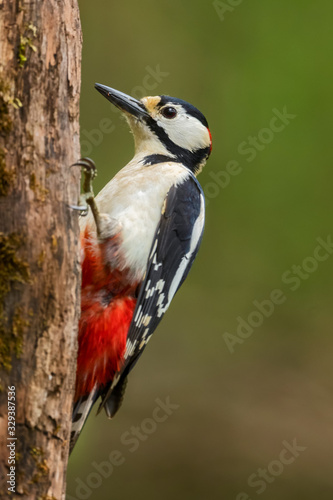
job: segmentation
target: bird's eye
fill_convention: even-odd
[[[173,107],[169,106],[164,108],[161,110],[161,113],[165,118],[170,119],[174,118],[177,114],[177,110]]]

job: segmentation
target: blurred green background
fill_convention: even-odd
[[[207,222],[202,248],[189,276],[132,374],[123,406],[113,422],[93,412],[70,460],[67,491],[69,499],[199,500],[204,499],[333,499],[333,420],[332,251],[329,245],[314,254],[320,238],[329,243],[332,232],[332,79],[332,2],[286,1],[273,2],[230,0],[215,2],[172,0],[165,2],[116,2],[80,0],[80,6],[84,40],[81,109],[82,154],[91,156],[99,166],[96,193],[133,155],[133,144],[126,123],[104,98],[93,89],[96,81],[136,96],[166,94],[182,98],[197,106],[207,117],[213,137],[213,154],[199,179],[207,195]],[[151,421],[157,397],[164,402],[169,396],[171,404],[179,405],[163,423]],[[126,440],[133,431],[132,426],[140,426],[142,437],[130,445]],[[267,304],[274,289],[280,289],[280,304]],[[296,439],[298,451],[282,451]],[[259,303],[265,304],[267,318],[257,312]],[[271,121],[285,109],[288,117]],[[243,338],[236,334],[241,321]],[[110,454],[118,465],[110,466]]]

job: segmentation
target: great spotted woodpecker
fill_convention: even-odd
[[[95,167],[90,159],[83,159],[77,163],[85,168],[85,198],[91,209],[87,217],[81,221],[82,277],[82,293],[76,387],[70,448],[72,450],[93,405],[101,397],[99,411],[104,408],[108,417],[113,417],[121,405],[128,376],[192,266],[202,239],[205,215],[204,196],[196,177],[206,162],[212,147],[211,136],[206,119],[198,109],[182,100],[164,95],[144,98],[140,101],[104,85],[96,84],[96,89],[124,113],[134,136],[135,156],[104,188],[95,199],[90,186]]]

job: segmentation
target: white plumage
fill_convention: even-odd
[[[189,175],[188,169],[179,163],[170,162],[147,166],[142,164],[143,159],[152,152],[148,151],[135,156],[130,163],[121,170],[102,190],[95,198],[96,203],[100,213],[106,214],[121,226],[120,236],[121,240],[121,255],[119,261],[120,266],[129,267],[136,280],[141,280],[144,275],[155,232],[160,219],[163,203],[171,185],[177,185],[185,180]],[[82,223],[82,229],[89,226],[95,234],[95,223],[91,213]]]

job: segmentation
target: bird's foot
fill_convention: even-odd
[[[95,221],[97,233],[100,239],[103,240],[107,239],[112,236],[120,230],[119,223],[106,214],[99,212],[94,196],[92,183],[98,173],[94,162],[89,158],[81,158],[71,166],[78,166],[82,168],[83,174],[83,184],[82,191],[78,205],[71,205],[71,208],[81,211],[81,216],[86,216],[88,213],[88,207],[90,207]]]
[[[94,211],[98,212],[96,204],[94,198],[92,183],[97,174],[97,170],[95,164],[91,159],[86,157],[78,160],[78,161],[71,165],[71,167],[78,166],[82,169],[84,178],[83,181],[83,186],[78,205],[71,205],[70,207],[75,210],[79,210],[81,216],[86,216],[88,213],[88,206],[90,206],[94,215]]]

